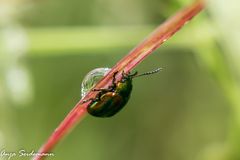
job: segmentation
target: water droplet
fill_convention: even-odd
[[[107,74],[111,69],[109,68],[97,68],[93,70],[88,73],[84,78],[81,85],[81,94],[82,98],[85,97],[88,92],[95,86],[97,82]]]

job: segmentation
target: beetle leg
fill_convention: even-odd
[[[80,104],[83,104],[90,101],[94,102],[99,101],[101,96],[102,96],[102,92],[99,92],[96,97],[97,98],[90,98],[86,100],[85,100]]]
[[[126,74],[123,69],[122,73],[122,77],[123,79],[126,75]]]
[[[91,100],[96,101],[100,100],[100,98],[104,93],[113,91],[116,87],[116,81],[115,83],[116,79],[116,76],[118,72],[119,71],[114,72],[113,76],[112,85],[108,87],[110,88],[105,89],[107,88],[95,88],[90,91],[97,92],[99,92],[94,100],[93,98],[91,99],[89,99],[83,102],[84,103],[85,103]]]
[[[95,91],[99,91],[102,92],[100,91],[105,92],[111,91],[109,89],[101,88],[95,88],[90,91],[92,91],[97,92]]]
[[[83,104],[90,101],[95,101],[97,99],[95,98],[92,98],[85,100],[80,104]]]
[[[97,98],[90,98],[86,100],[85,100],[81,103],[83,104],[90,101],[96,101],[100,100],[101,95],[104,93],[109,91],[109,89],[99,88],[101,89],[93,89],[90,91],[99,91],[99,92],[96,97]]]
[[[91,99],[96,102],[97,100],[98,102],[103,94],[108,92],[112,90],[110,88],[108,89],[101,88],[99,89],[92,89],[92,91],[98,91],[97,96],[96,94],[96,98]]]
[[[116,72],[114,72],[113,76],[112,85],[108,87],[110,88],[105,89],[107,88],[95,88],[90,91],[96,92],[97,91],[101,92],[101,94],[111,91],[116,88],[116,82],[115,82],[116,80],[116,76],[118,72],[117,70]]]
[[[118,72],[117,70],[115,73],[114,71],[112,83],[113,84],[117,83],[115,82],[116,80],[116,76]]]
[[[109,91],[111,91],[115,89],[116,87],[116,76],[118,72],[117,70],[116,72],[114,72],[112,81],[112,85],[110,86],[109,87]]]

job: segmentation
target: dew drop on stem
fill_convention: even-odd
[[[98,81],[102,79],[111,69],[112,68],[98,68],[94,69],[87,74],[84,78],[81,85],[81,94],[82,98],[85,97],[88,92],[96,85]]]

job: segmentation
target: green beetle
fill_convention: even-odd
[[[105,89],[103,88],[98,89],[94,89],[90,90],[93,91],[98,92],[95,98],[92,98],[84,101],[83,103],[85,103],[89,101],[91,101],[87,107],[87,109],[88,113],[94,116],[99,117],[110,117],[114,115],[118,112],[125,106],[129,99],[131,94],[132,88],[132,79],[136,77],[153,74],[159,72],[161,68],[158,68],[158,69],[138,75],[138,72],[132,73],[134,74],[128,73],[124,73],[124,71],[122,72],[122,76],[120,80],[116,83],[116,76],[118,72],[115,72],[113,75],[112,85]]]

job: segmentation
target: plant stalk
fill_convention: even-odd
[[[115,79],[120,80],[123,69],[125,73],[131,71],[134,67],[145,59],[149,55],[155,50],[163,43],[171,37],[182,27],[195,16],[204,8],[204,0],[198,0],[189,6],[178,12],[161,25],[142,42],[138,45],[127,55],[115,65],[107,75],[101,80],[98,83],[94,88],[106,88],[110,85],[112,80],[112,76],[114,72],[119,71]],[[44,158],[43,154],[51,151],[61,139],[69,133],[73,128],[87,113],[86,109],[89,103],[82,103],[83,101],[96,96],[96,93],[90,91],[86,96],[81,99],[75,106],[52,134],[46,142],[40,149],[37,155],[32,160],[40,160]]]

